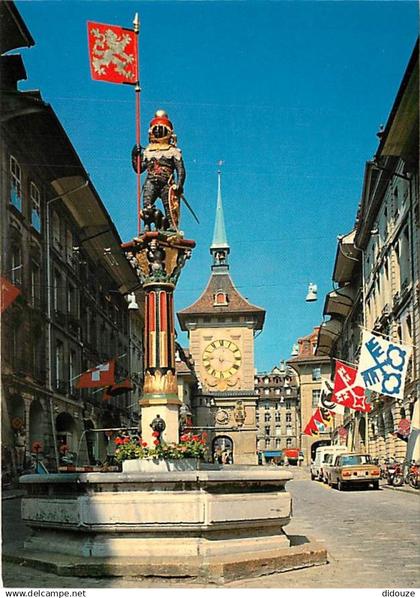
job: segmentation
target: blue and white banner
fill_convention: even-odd
[[[374,391],[387,396],[402,399],[404,396],[404,387],[408,364],[412,350],[411,346],[404,345],[388,340],[369,331],[364,330],[362,336],[362,345],[358,369],[357,383],[369,390]]]

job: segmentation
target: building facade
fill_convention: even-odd
[[[256,436],[256,399],[254,391],[254,334],[263,327],[265,311],[249,303],[236,289],[229,273],[229,246],[226,235],[221,194],[221,176],[219,172],[215,229],[210,251],[212,258],[211,274],[206,288],[196,302],[178,313],[181,329],[188,332],[190,353],[200,385],[200,390],[193,399],[193,410],[196,425],[208,429],[213,454],[224,453],[234,463],[253,464],[257,463]]]
[[[108,438],[102,433],[94,434],[91,429],[133,425],[138,419],[137,399],[142,383],[143,322],[139,311],[129,310],[126,295],[137,286],[136,276],[121,250],[121,239],[79,158],[51,106],[44,102],[40,92],[19,92],[18,83],[27,77],[20,54],[7,55],[10,50],[34,43],[13,2],[1,2],[2,40],[0,63],[2,77],[0,155],[2,173],[0,191],[1,229],[1,276],[21,292],[15,301],[3,311],[1,321],[2,352],[1,361],[3,463],[13,478],[28,465],[35,446],[50,469],[56,469],[62,456],[60,450],[64,445],[75,463],[92,464],[104,458]],[[116,383],[129,379],[134,382],[135,391],[124,392],[107,401],[103,400],[104,392],[90,389],[77,390],[76,383],[80,373],[111,359],[116,359]]]
[[[298,385],[296,372],[282,363],[279,367],[275,366],[270,372],[258,372],[255,376],[255,392],[257,399],[256,413],[257,435],[257,445],[260,463],[266,463],[271,461],[280,462],[288,462],[295,464],[299,462],[300,450],[300,419]]]
[[[329,380],[331,375],[331,367],[329,357],[316,355],[319,328],[317,327],[308,335],[297,340],[297,355],[291,358],[287,361],[287,365],[295,371],[298,377],[299,393],[300,419],[301,424],[300,431],[300,446],[303,453],[304,460],[304,464],[308,465],[313,458],[316,450],[319,446],[331,443],[331,429],[327,428],[321,432],[318,436],[308,436],[303,432],[313,413],[318,406],[321,395],[321,390],[322,380]]]
[[[372,411],[367,418],[351,412],[346,413],[345,425],[348,429],[352,448],[367,450],[376,458],[420,458],[419,440],[407,444],[407,430],[414,432],[420,428],[419,397],[420,366],[419,361],[420,332],[419,307],[420,280],[419,271],[419,245],[420,241],[418,148],[419,116],[418,75],[418,43],[409,63],[386,125],[378,134],[379,144],[373,160],[366,162],[361,200],[354,229],[348,234],[338,238],[337,253],[332,280],[340,286],[327,296],[323,314],[331,317],[320,328],[317,354],[340,358],[354,364],[358,364],[361,331],[363,327],[387,338],[413,347],[403,399],[398,400],[371,392]]]

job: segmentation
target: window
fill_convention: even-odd
[[[312,390],[312,407],[317,407],[320,399],[320,395],[321,393],[320,389],[316,389]]]
[[[291,393],[291,388],[286,388],[285,391],[286,395],[290,395]]]
[[[286,447],[289,448],[292,446],[292,440],[291,438],[287,438],[286,441]]]
[[[286,413],[286,423],[291,423],[292,419],[292,417],[291,413]]]
[[[270,428],[269,426],[265,426],[265,435],[268,436],[270,435]]]
[[[16,159],[12,156],[10,156],[10,168],[11,182],[10,203],[16,207],[20,211],[22,211],[22,203],[21,180],[21,169]]]
[[[276,449],[279,449],[280,447],[280,443],[281,443],[280,439],[276,439],[275,443]]]
[[[286,400],[286,409],[291,409],[291,402],[290,400]]]
[[[269,410],[270,406],[270,404],[268,401],[264,403],[264,406],[265,410]]]
[[[280,394],[280,389],[278,388],[275,389],[275,394],[278,395]]]
[[[264,380],[264,384],[269,384],[269,379],[267,376]]]
[[[79,317],[78,316],[77,293],[76,289],[73,285],[69,283],[68,285],[67,300],[67,313],[75,318]]]
[[[227,297],[226,293],[222,290],[218,290],[220,291],[217,291],[214,297],[214,305],[216,306],[220,305],[225,307],[228,303]]]
[[[267,388],[265,389],[264,390],[264,395],[269,395],[269,391],[270,392],[268,388]]]
[[[312,380],[315,381],[321,380],[321,368],[317,367],[312,369]]]
[[[73,395],[74,393],[74,386],[76,379],[76,353],[74,350],[70,350],[69,355],[69,382],[72,393]]]
[[[58,270],[54,270],[53,281],[53,302],[54,310],[58,313],[61,309],[62,284],[62,278],[60,273]]]
[[[281,429],[280,425],[276,425],[275,429],[275,433],[276,437],[280,437],[281,435]]]
[[[281,421],[281,415],[278,411],[278,413],[275,413],[275,421],[276,423],[280,423]]]
[[[292,436],[293,435],[293,431],[292,428],[288,427],[286,429],[286,433],[288,436]]]
[[[73,248],[74,244],[73,240],[73,236],[72,232],[70,228],[66,228],[66,259],[68,263],[72,264],[73,262]]]
[[[266,422],[270,422],[271,417],[269,413],[265,413],[264,421]]]
[[[31,216],[31,223],[34,228],[39,232],[41,232],[41,213],[40,209],[41,201],[40,192],[38,188],[35,183],[31,182],[30,187]]]
[[[62,249],[61,240],[60,223],[60,219],[58,213],[54,211],[52,215],[52,240],[53,246],[57,249]]]
[[[40,307],[41,291],[40,268],[39,263],[32,261],[31,274],[31,303],[33,307],[39,309]]]
[[[56,360],[55,358],[56,388],[58,389],[63,389],[64,383],[64,347],[62,341],[56,341]]]
[[[21,249],[19,245],[15,244],[12,248],[11,257],[11,282],[15,285],[20,286],[22,283],[22,254]]]
[[[265,448],[269,448],[270,446],[270,441],[269,439],[265,439]]]

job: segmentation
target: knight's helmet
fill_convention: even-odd
[[[161,144],[172,143],[174,135],[173,130],[173,126],[171,122],[168,117],[167,113],[163,110],[157,110],[152,120],[151,120],[148,133],[149,133],[149,141],[152,143],[157,143]]]

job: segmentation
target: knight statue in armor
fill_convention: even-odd
[[[150,123],[149,132],[149,143],[145,149],[135,145],[132,151],[132,163],[134,170],[138,173],[138,163],[140,163],[140,172],[148,171],[143,187],[143,208],[141,214],[147,232],[150,228],[153,223],[157,229],[174,231],[178,230],[181,198],[186,175],[181,151],[176,145],[176,137],[173,130],[173,126],[166,112],[158,110]],[[163,204],[165,215],[154,205],[157,198],[161,198]],[[176,182],[174,177],[176,172]]]

